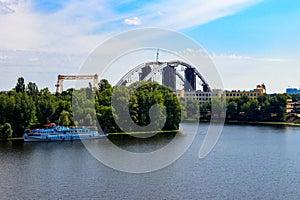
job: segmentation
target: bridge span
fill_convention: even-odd
[[[133,76],[138,73],[138,81],[150,81],[154,79],[152,78],[158,74],[162,75],[161,76],[161,83],[167,86],[174,91],[176,90],[176,76],[183,82],[185,92],[186,91],[197,91],[197,84],[196,78],[198,78],[204,92],[210,92],[211,89],[208,83],[200,72],[196,68],[189,64],[185,62],[178,60],[173,61],[163,62],[158,61],[154,62],[146,62],[138,65],[131,70],[127,73],[118,81],[116,85],[125,85],[130,84],[134,82]],[[179,72],[181,71],[185,72],[182,74]]]

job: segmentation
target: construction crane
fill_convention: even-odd
[[[98,88],[98,75],[96,74],[94,75],[58,75],[58,78],[56,86],[55,84],[56,88],[56,92],[61,93],[62,93],[63,89],[63,81],[66,80],[87,80],[92,79],[93,81],[93,86],[96,88]]]

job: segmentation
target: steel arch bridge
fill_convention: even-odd
[[[116,86],[126,85],[135,82],[133,76],[138,73],[138,81],[151,81],[157,74],[162,75],[162,79],[161,82],[175,92],[176,88],[176,76],[181,80],[184,86],[185,91],[197,91],[196,82],[196,77],[198,77],[204,92],[211,92],[211,89],[208,83],[202,75],[196,68],[189,64],[185,62],[178,60],[163,62],[158,61],[156,62],[146,62],[138,65],[131,70],[127,73],[117,82]],[[184,71],[184,75],[181,74],[180,71]]]

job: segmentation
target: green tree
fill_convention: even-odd
[[[150,119],[149,112],[153,105],[158,105],[166,111],[166,122],[163,128],[165,130],[171,130],[178,129],[181,118],[181,113],[180,104],[176,96],[167,88],[157,83],[147,82],[136,82],[129,86],[114,87],[115,100],[118,102],[115,108],[112,108],[111,103],[112,93],[112,89],[106,81],[99,81],[106,87],[100,87],[100,92],[97,93],[96,100],[96,107],[97,117],[102,129],[106,129],[108,132],[121,131],[115,122],[115,120],[124,125],[130,129],[129,124],[134,123],[137,125],[142,127],[152,123],[157,127],[164,117],[164,114],[161,109],[156,110],[156,119]],[[129,111],[130,118],[126,117]]]
[[[27,84],[26,91],[30,97],[31,95],[35,101],[39,92],[38,87],[35,83],[30,82]]]
[[[238,105],[236,101],[229,101],[227,105],[227,107],[226,114],[228,119],[236,119],[238,114],[237,113],[237,107]]]
[[[86,98],[88,99],[92,99],[94,97],[93,94],[93,88],[91,83],[89,81],[89,86],[90,87],[86,88]]]
[[[300,100],[300,94],[293,94],[291,95],[293,102],[299,102]]]
[[[269,100],[269,95],[265,94],[261,95],[260,94],[257,98],[258,104],[260,106],[262,106],[262,104]]]
[[[110,106],[99,106],[97,110],[97,118],[102,130],[110,133],[117,132],[121,132],[121,131],[118,127],[115,122],[115,117],[113,115],[113,108]]]
[[[4,125],[0,127],[0,139],[5,139],[12,136],[13,131],[11,125],[9,123],[5,123]]]
[[[16,92],[25,92],[25,85],[24,78],[23,77],[19,77],[17,80],[17,83],[15,87]]]
[[[35,105],[33,101],[28,95],[27,93],[17,93],[12,100],[13,102],[14,100],[14,104],[15,105],[11,106],[10,110],[12,113],[9,118],[9,122],[12,126],[14,130],[14,132],[13,136],[19,137],[22,136],[25,129],[29,128],[30,122],[34,119],[35,113]]]
[[[253,121],[257,120],[258,114],[257,116],[258,112],[258,104],[257,100],[252,100],[252,99],[250,100],[249,98],[249,101],[244,103],[241,108],[241,112],[243,112],[244,113],[243,118],[243,119],[250,120],[255,120]]]
[[[247,103],[249,101],[249,97],[247,95],[243,95],[243,96],[237,99],[237,112],[239,115],[242,111],[242,108],[243,104]]]
[[[57,102],[59,102],[58,97],[55,95],[51,94],[51,93],[48,88],[45,88],[40,90],[37,100],[35,101],[36,109],[36,116],[37,120],[40,125],[47,123],[58,121],[58,119],[59,115],[63,109],[63,108],[59,111],[60,113],[59,114],[57,113],[56,115],[56,108],[58,107]]]
[[[200,114],[202,119],[209,120],[211,116],[210,114],[211,112],[211,102],[207,102],[200,106]]]
[[[71,122],[70,119],[70,113],[67,111],[63,110],[60,115],[59,120],[59,124],[63,126],[69,126]]]
[[[187,99],[186,102],[186,107],[185,109],[187,110],[185,110],[187,114],[187,118],[197,118],[201,117],[199,115],[199,102],[196,100],[191,99]]]
[[[69,113],[70,114],[69,117],[70,117],[69,119],[71,120],[71,124],[73,124],[74,120],[71,118],[72,110],[72,104],[71,100],[63,100],[61,99],[56,102],[55,103],[55,111],[53,117],[54,115],[53,119],[56,119],[56,122],[60,122],[59,120],[62,112],[65,111]]]
[[[217,98],[213,98],[211,101],[211,114],[216,117],[218,117],[218,118],[226,115],[226,102],[225,102],[221,99]]]
[[[54,115],[55,113],[55,108],[54,101],[53,103],[50,99],[46,99],[43,97],[41,97],[36,104],[36,116],[38,120],[39,124],[43,124],[53,122],[55,121]]]
[[[0,124],[4,124],[6,121],[7,115],[6,110],[7,112],[7,106],[9,99],[8,95],[4,93],[0,92]]]
[[[39,93],[40,96],[51,96],[52,95],[48,88],[47,87],[42,89],[41,89]]]
[[[261,120],[264,121],[270,121],[271,117],[271,105],[269,101],[270,100],[267,100],[263,102],[261,106]]]
[[[276,95],[270,99],[270,104],[271,120],[274,121],[285,121],[286,119],[286,113],[287,97],[285,95],[281,94],[278,94]]]
[[[102,79],[102,81],[101,79],[98,85],[99,87],[99,92],[103,92],[104,90],[112,88],[111,84],[109,84],[109,83],[106,79]]]

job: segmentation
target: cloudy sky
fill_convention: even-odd
[[[142,1],[126,0],[122,1],[112,0],[58,0],[54,1],[42,0],[0,0],[0,90],[8,90],[15,86],[17,77],[23,76],[27,82],[32,81],[37,83],[40,88],[47,87],[51,90],[55,90],[54,85],[58,74],[76,74],[87,57],[95,48],[108,38],[124,31],[147,27],[157,27],[177,31],[189,37],[198,43],[206,50],[217,67],[226,89],[253,89],[257,83],[265,83],[269,92],[284,92],[287,86],[300,87],[300,2],[293,0],[225,0],[186,0]]]

